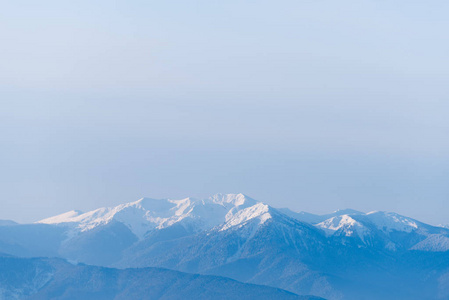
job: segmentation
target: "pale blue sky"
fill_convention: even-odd
[[[135,200],[143,196],[159,198],[166,197],[206,196],[215,193],[241,192],[270,204],[318,213],[349,207],[362,210],[390,210],[433,223],[449,223],[449,112],[448,93],[449,71],[449,3],[445,1],[388,1],[384,0],[312,1],[177,1],[19,1],[1,1],[0,18],[0,167],[0,218],[28,222],[73,209],[87,210]]]

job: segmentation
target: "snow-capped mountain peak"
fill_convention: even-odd
[[[328,215],[316,215],[305,213],[296,213],[287,209],[274,209],[268,205],[241,194],[217,194],[208,198],[202,199],[191,198],[175,199],[160,199],[142,198],[136,201],[123,204],[113,207],[105,207],[84,213],[80,211],[72,211],[39,221],[38,223],[52,224],[69,228],[69,237],[107,225],[114,221],[124,225],[140,240],[144,239],[149,233],[170,227],[176,224],[189,234],[212,230],[224,231],[233,228],[237,229],[247,225],[249,234],[271,219],[275,219],[275,222],[289,222],[292,218],[310,224],[323,231],[327,237],[333,236],[345,243],[346,237],[355,238],[354,243],[372,246],[373,241],[377,241],[387,249],[411,248],[418,242],[423,241],[413,249],[431,249],[432,251],[449,249],[449,230],[439,227],[434,227],[395,213],[377,211],[364,213],[350,209],[338,210]],[[416,237],[409,243],[402,239],[403,234],[411,234]]]
[[[337,210],[332,213],[328,214],[320,215],[310,213],[302,211],[300,212],[295,212],[287,208],[280,208],[279,211],[287,215],[288,216],[298,220],[301,221],[312,224],[317,224],[329,219],[333,217],[336,217],[344,215],[360,215],[365,213],[355,210],[351,209],[347,209]]]
[[[239,193],[240,194],[217,194],[210,197],[206,200],[212,201],[214,203],[222,205],[226,207],[231,207],[229,206],[236,207],[244,206],[246,207],[254,205],[260,202],[258,201],[253,199],[243,194]]]
[[[410,232],[418,229],[419,222],[410,218],[402,216],[398,214],[390,212],[378,211],[374,211],[366,214],[367,218],[380,230],[388,233],[394,231]]]
[[[38,223],[53,224],[64,223],[77,222],[77,217],[83,214],[83,212],[78,210],[73,210],[62,214],[47,218],[37,222]]]
[[[256,218],[259,220],[259,224],[263,224],[268,220],[272,218],[272,216],[270,213],[270,208],[268,205],[261,203],[256,204],[248,207],[238,211],[234,213],[235,212],[231,210],[226,216],[226,223],[222,226],[220,230],[226,230],[232,227],[237,226],[243,226],[247,222]]]
[[[124,224],[139,238],[143,238],[148,231],[156,229],[160,229],[168,227],[178,223],[202,230],[207,230],[233,219],[235,223],[240,218],[242,222],[252,217],[250,212],[239,214],[240,211],[256,206],[252,211],[257,211],[259,202],[242,194],[217,194],[206,199],[185,198],[180,200],[168,199],[160,199],[142,198],[136,201],[123,204],[113,207],[106,207],[83,213],[79,211],[71,211],[39,221],[37,223],[54,224],[59,224],[67,226],[73,226],[74,230],[85,231],[107,224],[114,220]]]
[[[347,282],[353,284],[348,295],[360,288],[360,278],[367,281],[361,283],[369,288],[360,295],[365,295],[375,290],[371,283],[372,275],[385,277],[385,282],[392,282],[392,298],[409,299],[423,283],[422,278],[434,277],[433,287],[447,280],[449,241],[449,229],[429,225],[394,213],[378,211],[365,213],[349,209],[339,210],[329,214],[317,215],[303,212],[297,213],[287,209],[277,209],[241,194],[218,194],[207,198],[157,199],[145,198],[112,207],[105,207],[87,212],[73,211],[39,221],[51,225],[0,226],[0,252],[16,255],[63,257],[72,261],[87,264],[142,269],[149,266],[182,270],[194,273],[218,274],[224,276],[242,276],[260,284],[268,284],[303,290],[315,286],[313,292],[328,291],[330,285],[350,274]],[[399,298],[396,293],[398,279],[416,277],[416,283]],[[329,299],[346,299],[336,289],[321,295]],[[427,292],[415,299],[435,299],[438,297],[427,297]],[[373,299],[390,299],[376,294]],[[391,277],[395,271],[401,272],[398,277]],[[376,289],[383,290],[383,283]]]
[[[367,235],[369,231],[376,229],[388,235],[394,231],[410,233],[411,232],[420,229],[422,232],[426,230],[425,225],[417,221],[407,217],[402,216],[398,214],[390,212],[375,211],[364,214],[359,212],[352,214],[338,215],[316,224],[316,227],[323,229],[327,235],[332,235],[337,232],[344,232],[346,236],[351,236],[355,233],[362,238],[363,236]]]
[[[363,242],[365,236],[369,233],[369,230],[361,223],[349,215],[339,215],[341,216],[336,216],[326,220],[314,226],[324,230],[327,236],[335,235],[338,232],[346,236],[356,236],[360,237]]]

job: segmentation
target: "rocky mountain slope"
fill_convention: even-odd
[[[449,295],[449,254],[449,229],[432,226],[398,214],[386,212],[373,212],[367,213],[351,210],[342,210],[326,215],[315,215],[303,212],[297,213],[287,209],[277,209],[241,194],[218,195],[205,199],[188,198],[179,200],[166,199],[158,200],[147,198],[110,208],[102,208],[86,213],[74,211],[42,220],[35,224],[0,226],[0,251],[14,255],[60,257],[73,261],[96,265],[123,268],[160,267],[192,273],[226,276],[244,282],[274,286],[299,294],[308,294],[334,299],[445,299],[443,295]]]

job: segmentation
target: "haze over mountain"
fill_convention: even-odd
[[[241,1],[181,0],[159,1],[25,0],[0,3],[0,298],[33,298],[118,298],[252,298],[320,297],[331,300],[449,300],[449,98],[449,1],[371,0],[320,1],[276,0]],[[215,195],[218,190],[236,193]]]
[[[242,283],[224,277],[193,275],[164,269],[154,268],[127,269],[122,270],[84,265],[72,265],[60,259],[0,257],[0,299],[26,299],[89,300],[99,300],[160,299],[266,299],[319,300],[318,297],[299,296],[276,288]]]
[[[218,194],[205,199],[154,199],[146,198],[109,208],[102,208],[88,212],[72,211],[44,219],[34,224],[12,224],[0,226],[0,252],[25,257],[39,256],[64,258],[70,261],[117,268],[161,267],[189,273],[224,276],[243,282],[272,286],[303,295],[313,295],[331,299],[416,299],[447,299],[449,295],[449,229],[432,226],[404,216],[389,212],[363,212],[347,209],[324,215],[315,215],[303,212],[298,213],[285,209],[277,209],[242,194]]]
[[[449,158],[447,83],[449,79],[448,1],[371,0],[323,1],[223,1],[197,0],[195,6],[184,0],[160,1],[125,1],[112,5],[107,1],[44,1],[3,1],[0,33],[1,41],[0,97],[1,159],[0,219],[30,222],[77,208],[88,211],[102,206],[115,206],[147,194],[157,198],[192,196],[202,198],[217,191],[243,191],[272,205],[323,214],[341,208],[394,211],[435,225],[445,223],[449,210],[447,206]]]

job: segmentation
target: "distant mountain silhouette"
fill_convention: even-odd
[[[110,208],[103,208],[85,213],[74,211],[40,221],[34,224],[0,226],[0,252],[23,257],[43,256],[64,258],[70,261],[102,266],[125,268],[160,267],[191,273],[225,276],[239,281],[277,287],[297,294],[318,296],[330,299],[449,299],[449,229],[432,226],[404,216],[388,212],[375,212],[365,213],[348,209],[321,216],[308,213],[296,213],[286,209],[277,209],[241,194],[219,194],[206,199],[155,200],[147,198]]]

